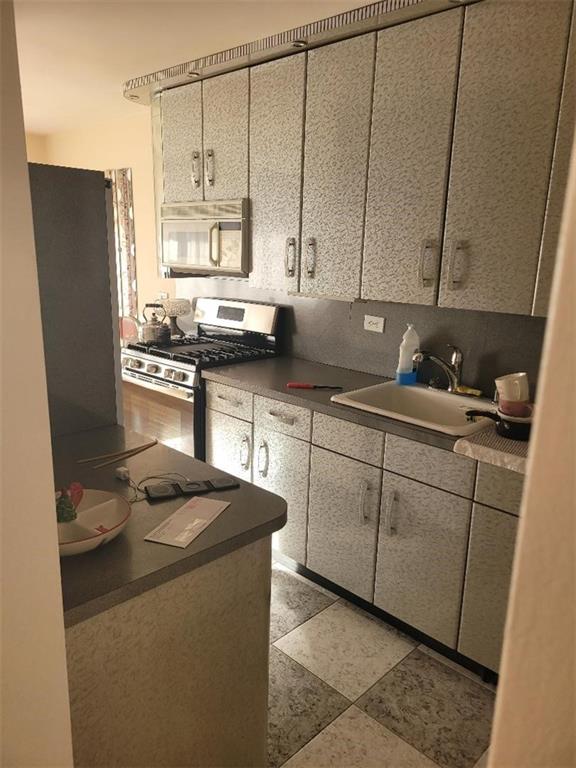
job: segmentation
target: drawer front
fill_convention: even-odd
[[[271,430],[310,442],[312,414],[308,409],[303,408],[265,397],[256,396],[254,404],[254,416],[259,429]]]
[[[476,464],[475,460],[448,451],[393,435],[387,434],[384,462],[385,469],[447,491],[469,498],[473,498],[474,483],[476,471]]]
[[[514,514],[519,515],[525,475],[507,469],[479,462],[474,499],[482,504]]]
[[[385,434],[379,431],[320,413],[314,413],[312,440],[313,444],[336,452],[375,466],[381,467],[383,459]]]
[[[252,480],[252,460],[253,456],[252,443],[252,424],[248,422],[208,409],[206,416],[206,462],[223,471],[249,482]]]
[[[206,408],[233,416],[251,422],[253,418],[253,394],[247,391],[210,381],[206,382]]]

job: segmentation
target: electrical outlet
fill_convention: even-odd
[[[158,300],[164,300],[169,298],[169,293],[161,291],[161,292],[158,293]]]
[[[385,319],[386,318],[382,317],[369,315],[364,315],[364,330],[369,331],[380,333],[384,333]]]

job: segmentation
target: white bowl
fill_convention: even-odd
[[[91,489],[85,489],[80,503],[77,510],[77,518],[72,522],[58,523],[59,552],[61,557],[83,553],[101,546],[115,538],[124,528],[131,514],[131,506],[127,500],[111,492]]]

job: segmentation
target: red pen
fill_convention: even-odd
[[[295,382],[291,381],[286,384],[286,388],[307,389],[342,389],[342,386],[326,385],[321,385],[309,383],[301,382]]]

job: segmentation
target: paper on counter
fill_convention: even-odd
[[[194,539],[228,507],[231,503],[212,499],[193,497],[177,510],[158,526],[145,536],[145,540],[183,548],[187,547]]]

